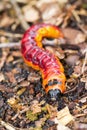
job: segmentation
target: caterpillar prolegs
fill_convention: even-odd
[[[64,69],[61,63],[57,57],[53,54],[51,52],[47,51],[43,48],[42,43],[41,43],[43,38],[45,37],[50,38],[58,38],[63,37],[63,35],[62,33],[56,26],[48,24],[37,24],[39,25],[34,25],[29,28],[24,34],[23,38],[22,39],[21,46],[21,50],[24,60],[28,65],[37,70],[40,70],[42,75],[43,84],[43,88],[44,88],[46,93],[48,94],[51,99],[58,99],[58,98],[62,92],[63,94],[66,89],[65,84],[65,82],[66,78],[64,74]]]

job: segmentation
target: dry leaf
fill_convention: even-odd
[[[16,80],[13,73],[11,72],[7,72],[6,74],[10,82],[15,83],[16,83]]]
[[[3,92],[8,92],[9,93],[15,91],[11,88],[7,87],[4,85],[0,85],[0,91]]]
[[[69,28],[63,28],[62,31],[64,33],[64,37],[68,40],[68,42],[72,44],[76,44],[84,42],[86,40],[86,36],[80,31],[75,29]]]
[[[79,56],[75,54],[74,54],[67,56],[67,58],[65,60],[67,64],[72,66],[76,65],[76,61],[77,63],[79,59]]]
[[[14,97],[11,97],[11,98],[7,100],[7,101],[10,106],[14,106],[18,104],[19,101],[17,101],[19,100]]]
[[[4,15],[0,21],[0,27],[6,27],[11,25],[14,21],[14,19],[6,15]]]
[[[21,57],[21,52],[19,51],[13,51],[12,54],[12,56],[19,57]]]
[[[61,12],[61,10],[58,4],[59,3],[52,3],[45,5],[45,8],[43,9],[42,16],[43,20],[46,20],[51,19],[56,16],[58,16]]]
[[[39,13],[34,7],[30,7],[29,5],[25,6],[24,6],[22,10],[23,10],[25,19],[26,19],[26,21],[30,22],[34,22],[38,20],[39,18]]]
[[[7,59],[7,63],[12,62],[14,59],[12,55],[10,55]]]
[[[20,84],[20,86],[25,87],[30,85],[30,82],[26,81],[22,81]]]
[[[34,100],[31,105],[30,107],[34,115],[35,114],[41,112],[41,107],[37,100]]]
[[[5,80],[5,78],[3,74],[1,72],[0,75],[0,82],[4,80]]]

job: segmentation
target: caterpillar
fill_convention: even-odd
[[[66,89],[65,84],[66,78],[64,73],[64,69],[61,63],[57,57],[53,54],[47,50],[44,49],[42,44],[41,42],[44,37],[51,38],[58,38],[63,37],[63,35],[59,28],[54,25],[48,24],[37,24],[32,26],[25,32],[21,41],[21,50],[23,58],[26,64],[35,69],[40,71],[41,72],[43,81],[42,84],[45,91],[50,98],[50,99],[55,100],[53,99],[57,100],[60,96],[62,94],[63,94]]]

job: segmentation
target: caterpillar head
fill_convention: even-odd
[[[56,101],[60,99],[61,96],[64,92],[66,88],[65,87],[65,81],[64,80],[52,79],[54,80],[50,80],[45,88],[47,90],[47,94],[49,98],[53,101],[56,100]]]
[[[48,96],[52,101],[56,100],[56,101],[60,99],[61,95],[61,91],[58,89],[52,89],[48,91]]]

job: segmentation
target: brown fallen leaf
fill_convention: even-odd
[[[7,63],[12,62],[14,59],[12,55],[10,55],[7,59]]]
[[[57,116],[57,107],[55,105],[55,107],[51,105],[47,104],[46,107],[51,118],[53,118]]]
[[[65,60],[67,64],[72,66],[76,65],[76,62],[78,62],[80,57],[76,54],[74,54],[67,56],[67,58]]]
[[[22,81],[21,83],[20,81],[20,86],[25,87],[30,85],[30,82],[26,81]]]
[[[3,85],[0,85],[0,91],[2,92],[6,92],[11,93],[9,92],[14,92],[14,90],[10,88]]]
[[[54,47],[48,46],[45,48],[54,54],[60,59],[63,59],[64,57],[64,53],[62,49],[58,47],[52,48]]]
[[[21,52],[19,51],[13,51],[12,54],[12,56],[19,57],[21,57]]]
[[[7,15],[6,13],[5,15],[3,15],[2,19],[0,21],[0,27],[6,27],[11,25],[14,21],[14,19],[8,16]]]
[[[16,83],[16,80],[13,73],[11,72],[7,72],[4,74],[6,74],[8,78],[11,83]]]
[[[13,109],[17,111],[21,111],[25,109],[27,107],[25,106],[21,103],[20,102],[20,98],[16,96],[15,98],[15,96],[10,98],[7,100],[8,105],[12,107]]]
[[[33,82],[38,82],[36,81],[40,80],[40,76],[39,75],[34,73],[30,73],[28,76],[28,81]]]
[[[80,31],[75,29],[69,28],[63,28],[62,31],[64,34],[64,36],[68,42],[68,43],[73,44],[78,44],[84,42],[86,40],[86,36]]]

